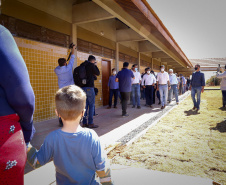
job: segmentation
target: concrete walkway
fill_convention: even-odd
[[[111,166],[112,172],[112,177],[114,180],[114,184],[117,185],[213,185],[213,181],[210,179],[206,179],[198,177],[194,177],[183,175],[176,174],[157,171],[145,169],[119,165],[113,165]],[[53,166],[49,163],[43,167],[36,170],[30,175],[29,176],[25,176],[25,185],[56,185],[55,178],[55,172]]]

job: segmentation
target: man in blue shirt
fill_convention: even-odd
[[[133,72],[130,70],[128,70],[129,63],[124,61],[122,70],[120,71],[119,72],[116,77],[116,82],[119,82],[119,90],[121,95],[122,109],[122,116],[125,117],[130,116],[127,113],[127,105],[130,95],[131,89],[132,79],[135,79]]]
[[[201,95],[201,91],[203,94],[204,90],[205,82],[204,72],[203,74],[200,70],[200,66],[201,65],[197,64],[195,66],[195,71],[192,75],[191,83],[190,88],[191,92],[191,96],[194,104],[193,110],[199,111],[200,107]],[[197,99],[196,101],[195,96],[197,93]]]
[[[59,88],[62,88],[69,85],[74,85],[73,73],[72,72],[75,57],[74,52],[75,54],[75,47],[77,46],[73,46],[71,53],[71,57],[69,62],[67,66],[67,62],[65,58],[59,58],[58,61],[59,66],[57,66],[54,70],[58,78],[58,84]],[[63,125],[63,123],[60,117],[59,120],[59,126],[62,127]]]
[[[117,103],[118,95],[119,83],[115,81],[116,77],[116,71],[114,67],[112,70],[112,74],[109,78],[108,86],[109,88],[109,105],[108,109],[111,109],[112,103],[112,98],[114,94],[114,108],[117,108]]]
[[[65,58],[59,58],[58,61],[59,66],[56,67],[54,71],[56,74],[58,78],[58,84],[59,88],[62,88],[69,85],[74,85],[73,75],[72,71],[75,58],[75,54],[74,56],[76,46],[75,45],[72,49],[71,54],[71,58],[67,66],[67,62]]]

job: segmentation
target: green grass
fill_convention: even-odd
[[[113,162],[116,163],[155,170],[193,176],[199,176],[205,178],[209,178],[223,184],[226,184],[226,109],[218,109],[221,107],[222,103],[221,91],[207,91],[202,94],[201,109],[198,115],[194,111],[190,110],[193,106],[190,96],[186,99],[176,108],[154,126],[143,136],[136,143],[122,149],[120,156],[114,157]]]

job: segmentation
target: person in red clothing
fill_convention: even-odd
[[[33,117],[32,117],[34,110],[34,93],[30,83],[28,72],[26,66],[13,37],[9,31],[4,27],[0,25],[0,137],[0,185],[24,185],[24,169],[26,161],[26,144],[28,144],[33,136],[35,130],[33,126]]]

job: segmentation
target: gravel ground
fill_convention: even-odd
[[[113,163],[138,167],[161,171],[194,176],[199,176],[205,178],[209,178],[215,181],[226,185],[226,109],[220,108],[222,105],[221,91],[207,91],[202,94],[201,109],[199,113],[192,111],[192,101],[190,97],[187,97],[183,102],[147,131],[148,132],[132,144],[128,146],[121,146],[112,151],[109,155]],[[140,131],[144,129],[154,121],[152,120],[145,123],[128,135],[119,140],[124,143],[125,143],[131,139]],[[168,109],[172,108],[170,105],[165,111]]]

